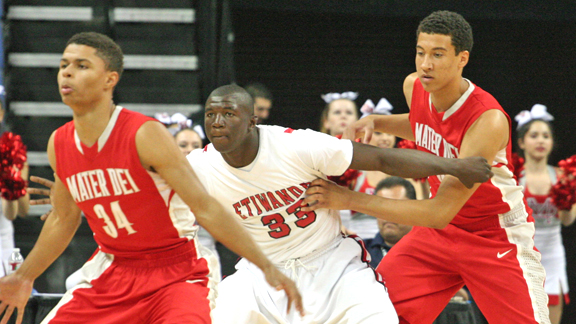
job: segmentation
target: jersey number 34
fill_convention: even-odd
[[[112,221],[101,204],[96,204],[94,207],[94,211],[98,217],[104,220],[105,224],[103,227],[105,232],[113,238],[118,238],[118,229],[126,229],[129,235],[137,232],[132,228],[133,224],[129,222],[127,218],[121,208],[118,201],[111,202],[111,209],[116,222],[116,226]]]

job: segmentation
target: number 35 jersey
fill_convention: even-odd
[[[326,175],[341,175],[349,166],[352,159],[352,145],[350,141],[337,138],[310,130],[294,130],[277,126],[257,126],[259,133],[259,150],[253,162],[246,167],[234,168],[227,164],[220,153],[210,144],[203,149],[194,150],[187,157],[197,175],[209,193],[222,203],[226,209],[234,213],[266,255],[274,262],[279,263],[292,258],[298,258],[329,244],[340,234],[340,219],[338,211],[322,209],[307,213],[300,211],[300,206],[310,182],[318,178],[326,178]]]
[[[189,209],[160,176],[143,168],[137,152],[135,138],[137,130],[146,122],[155,120],[138,113],[117,106],[106,128],[96,143],[91,148],[84,145],[79,139],[72,121],[59,128],[55,133],[54,144],[56,159],[56,172],[86,217],[94,235],[95,240],[103,252],[124,257],[135,256],[162,251],[174,248],[189,241],[194,235],[197,228],[194,224],[195,219]]]

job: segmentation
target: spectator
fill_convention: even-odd
[[[542,255],[542,263],[546,271],[545,290],[549,298],[548,306],[551,324],[560,324],[564,305],[569,303],[569,288],[566,269],[566,259],[561,230],[562,225],[567,226],[572,225],[576,217],[576,204],[568,204],[560,208],[552,202],[551,188],[556,184],[561,172],[556,168],[548,164],[550,154],[554,146],[554,135],[551,123],[553,117],[546,110],[545,105],[535,104],[530,111],[524,110],[515,118],[518,122],[517,134],[520,153],[525,159],[525,163],[519,175],[519,184],[524,187],[524,194],[534,217],[536,230],[533,242]]]
[[[377,219],[379,232],[371,239],[364,240],[367,249],[371,256],[371,266],[376,268],[382,259],[393,246],[405,235],[413,228],[409,225],[405,225],[387,221],[383,219]],[[391,176],[379,182],[375,188],[374,194],[385,198],[394,199],[416,199],[416,195],[414,187],[408,180],[399,177]]]
[[[26,182],[28,178],[29,168],[27,162],[23,161],[21,167],[13,165],[9,168],[0,170],[3,172],[8,172],[8,175],[2,174],[2,180],[9,178],[8,183],[13,184],[24,181],[24,191],[20,188],[17,193],[9,188],[3,188],[3,192],[1,200],[2,207],[0,215],[0,277],[4,276],[8,266],[7,262],[15,246],[14,241],[14,228],[12,222],[17,216],[24,217],[27,215],[29,208],[29,195],[26,191]],[[5,127],[3,118],[5,116],[3,108],[0,103],[0,135],[4,133]],[[21,150],[22,157],[25,161],[25,148],[23,144],[18,146]],[[9,141],[17,141],[21,144],[20,138]],[[14,179],[15,175],[19,179]]]
[[[353,101],[358,97],[358,92],[346,92],[342,93],[330,93],[322,95],[322,99],[327,103],[321,115],[320,126],[320,131],[333,136],[341,135],[346,128],[354,122],[358,120],[358,109],[356,103]]]
[[[254,100],[254,115],[258,117],[257,122],[259,125],[269,118],[270,111],[272,107],[273,102],[273,98],[272,94],[267,87],[260,83],[251,83],[246,86],[245,89],[252,97]]]

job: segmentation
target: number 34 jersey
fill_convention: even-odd
[[[56,160],[56,172],[86,217],[93,232],[95,240],[103,252],[124,257],[136,257],[141,254],[158,252],[174,248],[189,241],[194,235],[197,228],[194,224],[195,219],[189,209],[160,176],[143,168],[136,148],[135,137],[137,130],[146,122],[155,120],[117,106],[106,128],[98,140],[92,147],[88,147],[79,140],[73,121],[66,124],[56,131],[54,141]]]
[[[294,130],[277,126],[257,126],[259,133],[259,150],[253,162],[246,167],[234,168],[227,164],[220,153],[210,144],[203,149],[194,150],[187,157],[197,175],[207,190],[212,195],[243,224],[266,255],[274,262],[279,263],[289,259],[301,257],[331,243],[340,232],[340,219],[338,211],[322,209],[307,213],[300,211],[300,205],[305,196],[305,191],[313,180],[331,175],[341,175],[349,166],[352,159],[352,145],[350,141],[337,138],[310,130]]]

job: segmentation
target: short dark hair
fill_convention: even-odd
[[[240,102],[244,107],[246,109],[253,115],[254,107],[254,100],[250,94],[243,88],[235,84],[228,84],[230,85],[225,85],[217,88],[210,93],[209,97],[230,95],[234,94],[239,95]]]
[[[437,11],[424,18],[419,24],[416,35],[418,39],[419,33],[436,34],[447,35],[451,37],[451,43],[455,47],[456,55],[463,51],[471,52],[473,44],[473,38],[472,29],[470,25],[460,14],[449,11]]]
[[[94,32],[82,32],[74,35],[67,41],[66,47],[71,44],[84,45],[89,46],[96,49],[96,55],[104,61],[108,70],[117,72],[120,78],[123,71],[123,53],[119,45],[106,35]]]
[[[416,194],[414,186],[407,180],[403,178],[395,176],[389,176],[378,183],[374,190],[374,194],[377,194],[380,190],[385,189],[389,189],[394,187],[401,186],[405,188],[406,192],[406,198],[413,200],[416,200]]]

